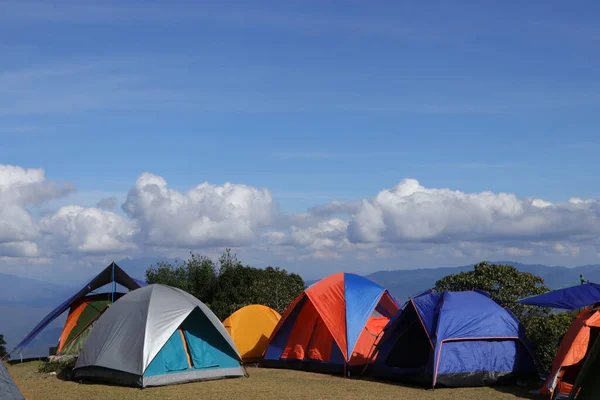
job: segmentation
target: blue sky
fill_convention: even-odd
[[[518,199],[537,198],[557,204],[572,198],[597,199],[600,104],[599,4],[595,2],[484,2],[478,5],[462,2],[267,1],[137,2],[48,2],[0,1],[0,164],[42,169],[48,181],[70,183],[77,189],[26,208],[36,219],[66,204],[93,208],[100,199],[115,196],[121,204],[141,173],[148,172],[164,178],[169,188],[183,192],[205,181],[218,186],[230,182],[269,191],[278,210],[289,218],[333,201],[351,203],[370,198],[410,177],[426,188],[448,188],[465,193],[513,193]],[[413,266],[476,260],[479,255],[463,259],[421,257],[420,250],[409,257]],[[592,243],[588,252],[555,263],[596,262],[597,244]],[[248,257],[259,263],[287,261],[269,251]],[[342,260],[362,272],[374,268],[347,253]],[[290,229],[277,224],[260,222],[260,233]],[[242,241],[240,253],[253,255],[257,242]],[[311,259],[294,258],[293,265],[312,263]],[[400,265],[393,256],[384,265]],[[350,221],[356,216],[347,212],[343,220]],[[110,212],[126,215],[120,206]],[[541,261],[552,261],[554,256],[546,254]]]

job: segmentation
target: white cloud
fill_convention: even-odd
[[[73,189],[71,185],[60,185],[53,182],[47,182],[43,169],[25,169],[17,166],[5,165],[0,164],[0,243],[7,243],[11,246],[4,246],[11,249],[10,253],[15,255],[18,249],[22,249],[25,253],[30,254],[34,252],[32,248],[18,243],[33,240],[38,234],[38,228],[27,206],[40,204],[51,199],[63,196]]]
[[[110,253],[131,250],[136,247],[131,240],[135,229],[133,222],[112,212],[95,208],[85,208],[78,206],[65,206],[60,208],[56,214],[42,219],[39,224],[41,232],[51,238],[52,245],[66,252],[97,253]]]
[[[19,241],[21,242],[0,243],[0,257],[19,258],[35,258],[39,256],[39,250],[37,244],[33,242],[29,241]]]
[[[73,265],[90,265],[113,255],[136,257],[141,254],[180,254],[188,250],[200,250],[212,254],[226,246],[243,249],[261,264],[279,264],[287,261],[312,263],[321,260],[352,260],[370,265],[395,265],[410,266],[415,260],[432,266],[461,260],[468,263],[482,259],[512,259],[542,262],[560,255],[563,260],[585,259],[590,264],[600,244],[600,205],[599,201],[574,198],[564,202],[551,202],[537,198],[520,198],[513,194],[488,192],[470,193],[448,189],[426,188],[413,178],[404,180],[394,188],[382,190],[373,197],[354,202],[335,201],[310,208],[304,213],[286,216],[279,213],[270,191],[241,184],[226,183],[222,185],[203,183],[183,192],[170,188],[164,178],[148,173],[141,174],[130,190],[121,211],[114,211],[121,194],[105,199],[107,192],[101,192],[85,204],[98,204],[88,208],[75,204],[52,209],[53,200],[70,192],[72,185],[47,181],[43,170],[0,165],[0,260],[24,258],[33,263],[40,260],[56,266],[59,260],[77,261]],[[76,196],[60,200],[80,203]]]
[[[124,211],[139,224],[141,241],[148,246],[156,246],[182,248],[193,248],[217,246],[238,246],[252,243],[258,238],[263,229],[271,223],[274,213],[274,205],[271,193],[265,189],[261,190],[245,185],[227,183],[221,186],[203,183],[185,192],[181,192],[168,188],[165,180],[161,177],[147,173],[140,176],[128,195],[123,207]]]
[[[543,208],[547,207],[552,206],[552,203],[541,199],[534,199],[531,204],[535,207]]]
[[[577,235],[596,234],[600,231],[598,222],[600,208],[597,201],[560,203],[552,205],[542,200],[519,199],[514,194],[485,192],[477,193],[467,193],[445,189],[426,189],[413,179],[406,179],[394,188],[381,191],[373,199],[363,200],[361,209],[352,216],[348,229],[350,240],[357,243],[400,243],[408,241],[417,241],[435,243],[445,242],[474,241],[480,242],[510,240],[528,240],[553,237],[569,238]]]

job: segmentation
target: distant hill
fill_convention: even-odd
[[[369,279],[388,289],[399,302],[404,303],[410,297],[430,288],[434,285],[436,281],[448,275],[474,269],[472,265],[458,267],[380,271],[365,275]],[[591,265],[569,268],[569,267],[526,264],[508,261],[498,261],[493,263],[511,265],[522,271],[531,273],[542,277],[549,288],[558,288],[579,281],[579,275],[583,274],[585,279],[594,282],[600,282],[600,265]],[[307,286],[316,281],[306,281]]]

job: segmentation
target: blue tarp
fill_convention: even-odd
[[[570,310],[586,307],[594,304],[600,302],[600,285],[592,283],[585,283],[569,287],[555,290],[539,295],[526,298],[518,301],[518,303],[522,304]]]
[[[85,296],[89,293],[101,287],[114,282],[119,284],[130,290],[133,290],[141,287],[143,282],[133,279],[121,269],[114,261],[76,293],[62,303],[52,311],[38,323],[28,335],[19,343],[15,349],[22,348],[31,342],[42,330],[63,313],[77,300]]]

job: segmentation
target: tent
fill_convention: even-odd
[[[93,325],[102,314],[111,304],[113,300],[112,293],[106,294],[89,295],[77,300],[71,305],[68,316],[62,331],[57,348],[57,355],[78,355]],[[122,296],[122,293],[115,293],[114,300],[116,300]]]
[[[428,291],[410,300],[403,311],[396,314],[385,328],[382,337],[373,353],[376,359],[368,371],[376,377],[401,380],[432,386],[440,385],[452,387],[471,386],[480,386],[505,383],[516,377],[537,376],[535,359],[529,343],[524,335],[524,329],[514,315],[494,302],[489,296],[477,291],[439,293]]]
[[[81,380],[98,381],[127,386],[147,387],[201,380],[244,376],[240,357],[231,338],[219,320],[205,304],[184,291],[164,285],[154,284],[128,293],[106,311],[98,321],[85,343],[74,368],[74,377]]]
[[[367,358],[382,329],[399,308],[396,302],[384,288],[361,276],[347,273],[339,273],[323,279],[308,288],[292,302],[285,312],[271,336],[263,361],[265,366],[292,368],[324,372],[343,373],[349,366],[358,369],[367,362]]]
[[[589,282],[554,290],[543,294],[529,297],[517,301],[522,304],[570,310],[574,310],[586,307],[594,304],[600,302],[600,285]]]
[[[113,262],[108,266],[76,293],[66,300],[42,319],[24,339],[17,345],[16,349],[24,347],[28,344],[45,328],[53,321],[69,309],[69,314],[60,337],[58,348],[58,354],[77,354],[89,332],[92,325],[107,308],[111,304],[124,294],[117,292],[117,283],[130,291],[145,285],[145,283],[132,278]],[[109,293],[87,295],[108,284],[112,286]]]
[[[597,372],[600,371],[600,340],[595,340],[593,345],[586,355],[584,363],[570,393],[569,400],[577,399],[578,400],[588,400],[597,399],[600,392],[600,380]]]
[[[258,361],[262,358],[267,346],[270,337],[281,317],[275,310],[263,305],[254,304],[246,306],[236,311],[223,321],[223,325],[231,336],[242,358],[242,362],[254,362]]]
[[[0,359],[0,400],[24,400],[24,397],[21,393],[9,372],[3,362]]]
[[[590,308],[581,312],[570,326],[563,338],[556,356],[553,361],[551,374],[544,385],[541,390],[541,394],[549,399],[560,394],[567,397],[573,390],[573,385],[578,378],[600,332],[600,311]]]

